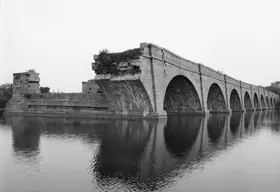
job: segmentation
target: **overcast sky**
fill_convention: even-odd
[[[141,42],[153,43],[165,48],[187,59],[201,63],[214,69],[222,71],[227,74],[242,81],[258,85],[268,85],[273,81],[280,80],[280,27],[279,23],[280,15],[280,0],[237,0],[233,1],[219,0],[184,0],[180,1],[150,0],[135,1],[131,0],[113,0],[109,1],[103,0],[98,1],[92,0],[1,0],[0,9],[0,84],[7,82],[12,82],[12,73],[25,71],[29,69],[35,69],[40,73],[41,81],[41,86],[49,86],[51,90],[69,92],[81,92],[81,82],[93,78],[94,74],[90,66],[93,59],[93,55],[106,48],[111,52],[117,52],[138,47]]]

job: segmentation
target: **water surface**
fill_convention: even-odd
[[[77,191],[81,192],[96,191],[196,191],[280,191],[280,163],[280,114],[272,111],[253,113],[238,113],[230,115],[211,115],[206,117],[192,116],[171,116],[166,119],[154,121],[96,120],[82,119],[24,117],[16,117],[0,118],[0,192],[46,192]]]

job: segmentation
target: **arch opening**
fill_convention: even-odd
[[[222,92],[219,86],[215,83],[213,84],[212,84],[209,90],[207,100],[207,108],[210,112],[213,111],[222,111],[226,110],[226,103]]]
[[[230,99],[230,109],[233,110],[241,109],[241,104],[239,96],[236,90],[234,88],[231,92]]]
[[[261,95],[261,103],[262,109],[265,109],[266,105],[265,107],[265,103],[263,95]]]
[[[202,110],[202,109],[199,97],[197,92],[194,86],[190,80],[183,76],[179,75],[180,76],[177,76],[172,79],[167,87],[164,99],[164,106],[163,104],[164,110],[168,113],[173,113],[192,112],[198,112]]]
[[[245,109],[252,109],[252,105],[250,97],[248,92],[246,90],[244,98],[244,105]]]
[[[254,93],[254,105],[255,109],[259,109],[260,107],[260,105],[258,97],[256,93]]]
[[[266,97],[266,105],[268,109],[270,106],[269,100],[267,96]]]
[[[273,104],[272,98],[270,98],[270,105],[272,109],[274,105]]]

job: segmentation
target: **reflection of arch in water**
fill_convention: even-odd
[[[261,118],[260,120],[262,112],[261,111],[259,112],[255,112],[254,115],[254,127],[255,129],[259,127],[260,126],[260,122]]]
[[[193,116],[189,116],[183,117],[173,116],[169,118],[168,119],[167,124],[164,130],[164,134],[165,142],[166,147],[173,156],[178,157],[182,156],[186,156],[189,150],[191,149],[197,138],[198,133],[201,126],[202,121],[203,117]]]
[[[265,123],[267,111],[262,111],[260,118],[260,125],[263,125],[264,121]],[[259,126],[259,128],[260,128],[260,127]]]
[[[246,112],[244,116],[244,127],[247,132],[250,127],[251,125],[252,127],[251,122],[252,118],[254,113],[252,112]]]
[[[226,120],[226,115],[220,114],[214,114],[210,115],[208,120],[207,125],[208,136],[211,142],[214,143],[218,143],[220,139],[221,138],[225,128]]]
[[[156,135],[156,129],[157,121],[115,121],[106,129],[98,129],[97,132],[101,141],[98,153],[91,163],[91,171],[99,187],[105,190],[107,186],[112,184],[111,181],[115,182],[116,180],[125,181],[129,180],[131,185],[150,190],[151,184],[151,178],[154,178],[149,174],[153,173],[153,169],[152,162],[156,160],[155,154],[161,149],[163,144],[159,142],[157,137],[161,137]]]
[[[233,113],[232,115],[231,113],[230,120],[230,128],[232,135],[236,135],[240,127],[241,121],[240,123],[241,119],[242,113]]]

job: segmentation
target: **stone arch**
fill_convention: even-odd
[[[259,109],[260,107],[260,103],[258,97],[256,93],[254,93],[254,105],[255,109]]]
[[[232,110],[241,109],[242,107],[241,108],[241,103],[240,98],[237,91],[235,90],[237,89],[233,89],[231,92],[230,97],[230,109]]]
[[[272,109],[274,105],[273,106],[272,96],[270,99],[270,105]]]
[[[247,109],[252,109],[252,105],[249,93],[246,91],[244,97],[244,107],[247,111]]]
[[[218,84],[214,83],[210,86],[207,99],[207,108],[210,112],[213,111],[222,111],[226,110],[226,104],[223,93],[221,89]]]
[[[270,106],[269,100],[267,95],[266,97],[266,105],[268,109]]]
[[[274,106],[275,109],[276,102],[275,98],[273,98]]]
[[[261,105],[264,110],[266,107],[263,95],[261,95]]]
[[[164,110],[168,113],[181,112],[197,112],[202,110],[202,109],[199,97],[197,92],[193,84],[189,79],[184,76],[180,75],[178,75],[173,78],[169,83],[166,89],[164,98],[163,105]]]

